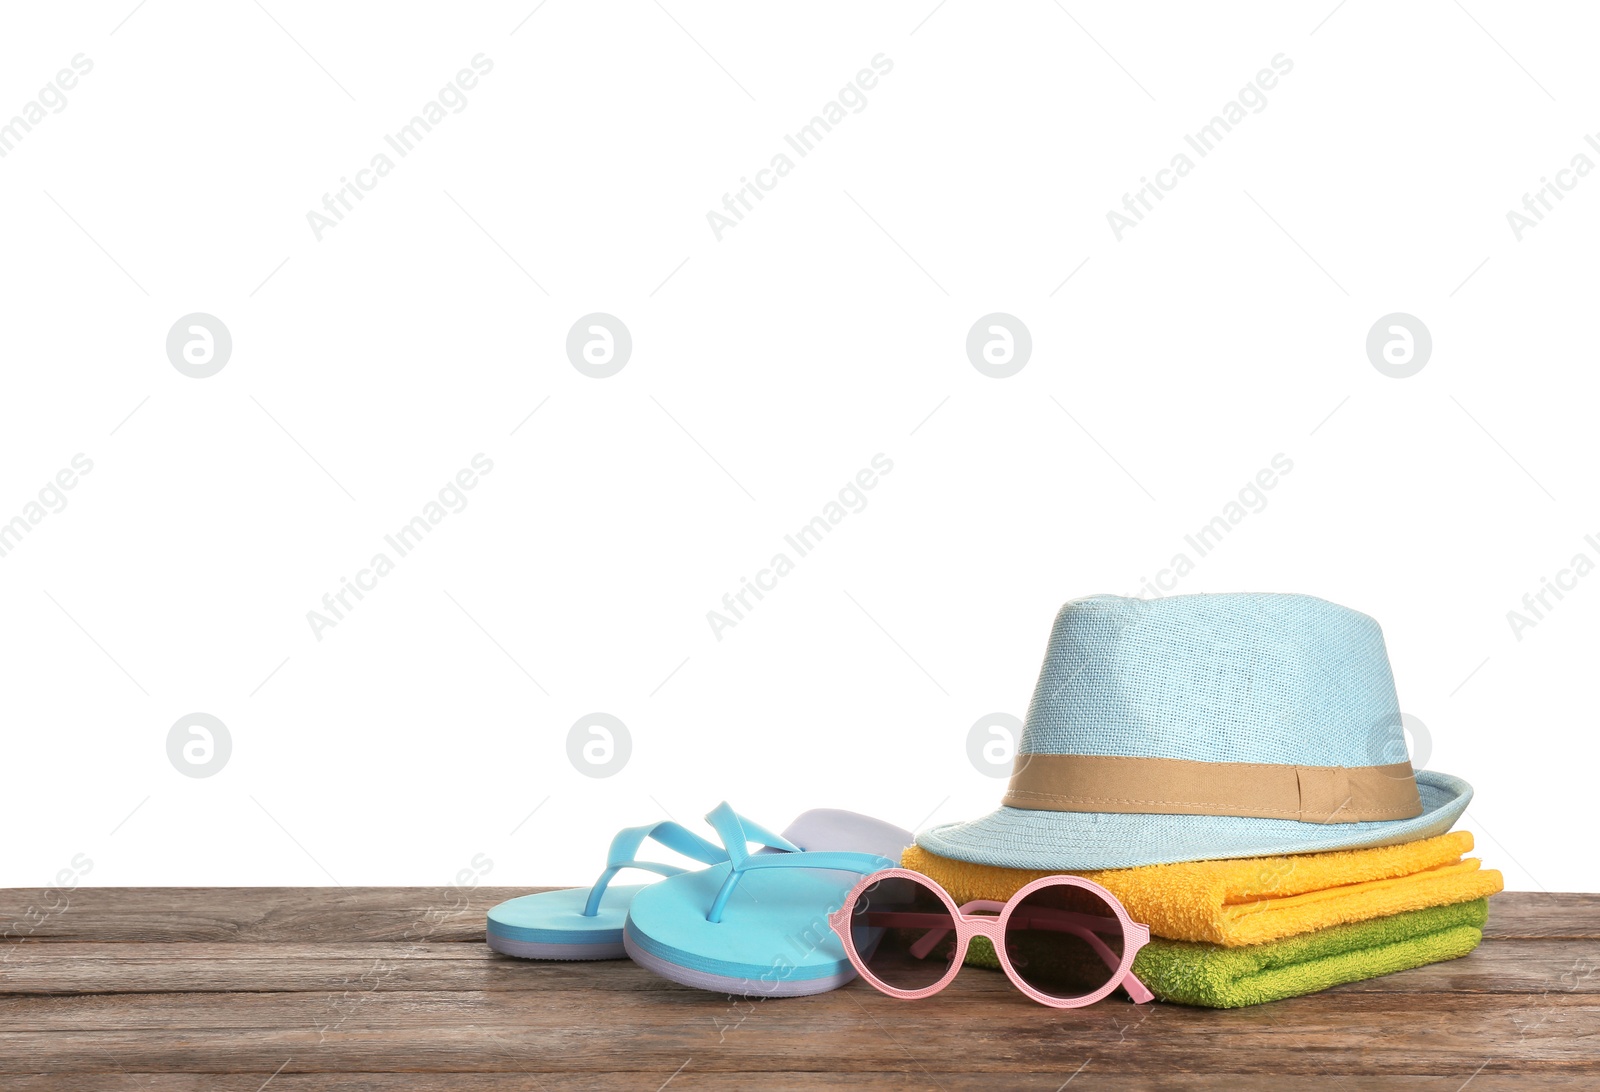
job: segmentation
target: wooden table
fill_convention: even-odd
[[[0,922],[13,922],[0,952],[0,1084],[4,1089],[189,1090],[443,1090],[895,1088],[900,1089],[1087,1089],[1366,1087],[1475,1092],[1504,1088],[1600,1089],[1600,895],[1508,893],[1494,898],[1486,942],[1470,957],[1283,1002],[1222,1012],[1159,1003],[1135,1007],[1117,996],[1088,1009],[1061,1012],[1032,1004],[995,974],[969,969],[941,996],[925,1002],[897,1002],[859,983],[815,997],[749,1002],[662,981],[631,962],[533,963],[491,954],[482,939],[485,908],[527,889],[101,889],[0,892]]]

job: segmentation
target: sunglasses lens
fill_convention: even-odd
[[[1109,982],[1123,959],[1124,935],[1118,914],[1106,900],[1089,890],[1074,885],[1056,884],[1035,890],[1015,906],[1008,921],[1004,939],[1009,960],[1020,978],[1039,993],[1065,1000],[1092,994]]]
[[[943,898],[921,882],[896,876],[880,882],[858,896],[852,913],[852,941],[870,977],[890,988],[913,991],[939,983],[951,967],[956,949],[955,923]]]

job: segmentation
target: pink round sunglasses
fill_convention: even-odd
[[[851,891],[840,908],[829,915],[829,922],[859,975],[880,991],[901,999],[922,999],[943,990],[959,973],[972,938],[982,936],[990,942],[1007,977],[1032,1000],[1051,1007],[1072,1008],[1095,1004],[1121,985],[1135,1003],[1147,1003],[1155,998],[1130,970],[1136,954],[1150,939],[1148,926],[1133,921],[1112,893],[1089,880],[1067,875],[1045,877],[1027,884],[1004,903],[977,899],[958,907],[945,889],[924,874],[893,867],[866,876]],[[1083,943],[1105,966],[1109,975],[1099,987],[1071,997],[1048,993],[1031,984],[1015,964],[1006,939],[1010,930],[1070,936]],[[924,961],[954,928],[955,946],[943,975],[930,985],[909,989],[893,985],[875,973],[872,966],[879,945],[889,929],[928,929],[906,949],[911,958]],[[919,885],[944,904],[944,912],[901,908],[871,909],[872,898],[880,884],[899,879]],[[1030,895],[1053,888],[1077,888],[1099,900],[1115,917],[1029,903]],[[864,926],[871,934],[865,953],[857,949],[856,931]],[[1102,934],[1120,935],[1120,954],[1102,939]]]

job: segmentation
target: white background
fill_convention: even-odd
[[[0,117],[18,110],[79,52],[95,67],[0,163],[5,396],[0,405],[0,517],[11,519],[80,451],[95,468],[0,564],[5,744],[0,885],[40,886],[83,853],[95,884],[441,884],[483,853],[494,884],[588,882],[618,826],[701,815],[721,799],[776,827],[809,806],[847,806],[915,827],[988,812],[1004,787],[968,762],[967,730],[986,713],[1024,713],[1054,611],[1066,598],[1136,591],[1280,451],[1295,468],[1177,591],[1301,590],[1368,612],[1383,624],[1405,710],[1429,728],[1428,766],[1466,778],[1478,793],[1463,824],[1512,889],[1592,890],[1597,577],[1586,578],[1518,641],[1506,617],[1600,532],[1593,496],[1595,247],[1600,178],[1588,177],[1519,242],[1505,217],[1600,131],[1594,14],[1578,5],[1314,3],[1231,8],[1036,2],[794,6],[523,3],[346,10],[288,1],[205,3],[13,6],[0,36]],[[895,467],[827,540],[719,642],[705,617],[881,451]],[[495,467],[427,540],[319,642],[306,617],[480,451]],[[1253,113],[1120,243],[1105,217],[1281,52],[1295,66]],[[480,52],[494,71],[320,243],[305,217]],[[881,52],[894,71],[720,243],[705,217]],[[591,710],[619,716],[632,734],[632,759],[610,778],[583,777],[567,760],[567,729]],[[1376,318],[1398,310],[1427,323],[1434,356],[1413,379],[1380,376],[1363,347]],[[566,360],[567,329],[595,310],[621,317],[635,346],[620,375],[590,380]],[[998,310],[1028,324],[1034,356],[1013,379],[981,376],[963,348],[975,319]],[[186,379],[166,359],[167,329],[193,311],[227,323],[234,354],[215,378]],[[183,777],[167,759],[168,727],[193,710],[222,719],[234,749],[214,777]]]

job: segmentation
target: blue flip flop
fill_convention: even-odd
[[[703,870],[672,876],[639,892],[628,908],[622,935],[626,952],[635,962],[672,981],[722,993],[763,997],[798,996],[824,992],[848,983],[857,974],[828,922],[860,875],[895,866],[912,833],[883,822],[847,812],[807,813],[817,818],[806,832],[790,831],[801,850],[750,853],[749,841],[782,851],[723,803],[706,817],[721,837],[729,860]]]
[[[613,878],[624,869],[642,869],[670,878],[689,871],[679,866],[639,860],[637,855],[647,838],[691,859],[710,865],[730,860],[727,851],[673,821],[623,829],[615,836],[608,851],[606,867],[592,887],[537,892],[500,903],[487,913],[486,939],[490,949],[519,958],[551,960],[593,960],[626,958],[622,929],[630,902],[649,885],[610,885]],[[780,850],[798,850],[798,846],[741,817],[738,821],[764,843]]]

